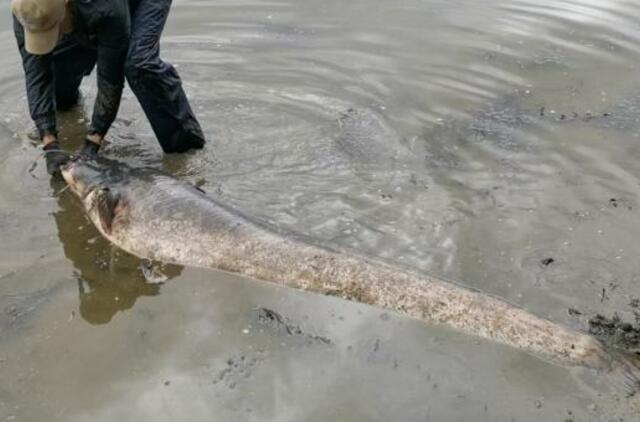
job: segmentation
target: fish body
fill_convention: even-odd
[[[466,333],[495,341],[536,355],[554,363],[591,368],[608,373],[622,374],[628,389],[635,391],[639,387],[637,366],[627,359],[612,353],[601,342],[589,335],[539,317],[497,298],[435,277],[395,267],[372,258],[317,245],[301,236],[282,232],[256,222],[210,197],[196,187],[154,169],[137,169],[111,160],[101,159],[97,161],[74,160],[61,172],[72,191],[80,198],[89,217],[103,235],[117,246],[138,257],[187,266],[214,268],[297,289],[340,297],[397,312],[413,318],[445,325]]]

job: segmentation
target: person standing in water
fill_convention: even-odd
[[[164,151],[170,153],[202,148],[205,142],[201,129],[190,107],[177,73],[172,66],[162,61],[159,56],[159,40],[171,6],[171,0],[13,0],[14,31],[24,68],[29,109],[42,142],[49,174],[56,174],[69,157],[62,151],[57,136],[56,111],[68,110],[79,102],[79,87],[83,79],[97,66],[97,93],[90,126],[80,153],[89,158],[96,157],[103,140],[118,113],[125,77],[138,99]]]
[[[175,68],[160,58],[160,39],[171,8],[172,0],[129,0],[131,19],[131,37],[125,67],[126,79],[141,105],[160,144],[165,153],[178,153],[193,149],[200,149],[205,145],[205,139],[201,127],[194,114],[182,86],[181,80]]]

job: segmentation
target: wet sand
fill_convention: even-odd
[[[583,371],[560,368],[512,350],[436,327],[430,327],[368,307],[263,285],[219,272],[188,269],[165,286],[158,297],[138,297],[134,308],[116,314],[108,324],[93,325],[78,313],[78,291],[75,280],[57,280],[49,291],[11,298],[4,296],[0,353],[3,384],[0,411],[5,420],[89,420],[248,420],[299,421],[342,420],[346,421],[503,420],[527,421],[576,419],[585,420],[598,414],[598,409],[590,412],[592,390],[583,384],[595,377]],[[262,307],[278,313],[294,330],[287,330],[258,317]],[[4,283],[17,284],[24,281],[14,275]],[[120,301],[130,300],[122,294]]]

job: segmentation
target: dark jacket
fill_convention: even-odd
[[[97,79],[98,91],[93,111],[90,132],[104,136],[115,119],[120,103],[124,81],[124,65],[129,44],[130,26],[130,18],[127,0],[71,0],[73,15],[73,39],[82,45],[97,50]],[[14,31],[22,58],[25,75],[28,101],[31,115],[42,137],[45,133],[56,133],[54,70],[54,52],[46,55],[34,55],[27,53],[24,47],[24,29],[14,15]]]

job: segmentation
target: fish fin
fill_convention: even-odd
[[[120,195],[114,194],[109,188],[104,188],[96,193],[96,206],[101,227],[106,234],[111,234],[112,229],[112,225],[116,215],[116,210],[122,206]]]
[[[628,398],[636,396],[640,396],[640,355],[636,353],[629,353],[618,351],[612,351],[613,359],[611,365],[611,369],[608,375],[610,382],[615,386],[617,390],[622,390]]]

